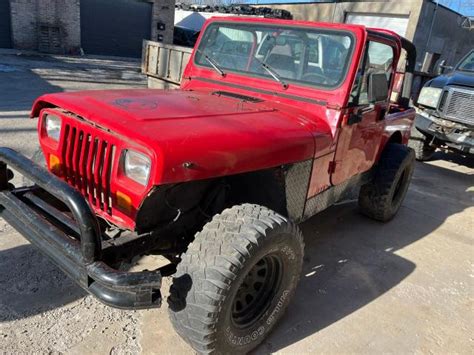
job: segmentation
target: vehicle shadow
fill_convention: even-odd
[[[27,244],[0,251],[0,297],[0,322],[16,320],[21,319],[63,306],[85,296],[85,292],[70,279],[54,264],[34,246]]]
[[[0,72],[0,89],[2,93],[2,98],[0,101],[0,111],[29,111],[36,98],[45,93],[54,93],[64,91],[61,87],[51,84],[41,76],[37,74],[30,68],[15,67],[14,65],[8,65],[12,68],[12,72]],[[28,115],[4,117],[1,114],[0,119],[25,118]]]
[[[397,285],[415,270],[417,264],[398,255],[397,251],[423,238],[438,228],[448,218],[474,205],[474,193],[470,188],[474,185],[472,176],[432,165],[417,163],[413,180],[405,201],[397,216],[391,222],[384,224],[373,221],[361,215],[357,210],[357,202],[352,202],[335,206],[314,217],[301,225],[305,239],[305,259],[300,283],[295,296],[278,326],[265,342],[254,353],[263,354],[276,352],[307,337],[319,332],[367,305]],[[374,320],[381,314],[373,314]],[[366,320],[366,324],[370,324],[370,320]]]
[[[443,160],[457,164],[462,165],[468,168],[474,169],[474,158],[473,156],[463,155],[459,153],[455,152],[448,152],[436,151],[431,160]]]
[[[302,276],[297,292],[286,313],[273,333],[254,353],[261,354],[278,351],[328,327],[370,303],[397,285],[415,270],[417,264],[396,254],[399,250],[423,238],[435,230],[448,218],[473,205],[472,176],[433,165],[417,163],[413,180],[406,199],[399,213],[394,220],[385,224],[372,221],[359,214],[355,202],[337,205],[319,214],[301,225],[305,238],[306,250]],[[23,245],[0,251],[0,323],[27,317],[60,307],[83,297],[87,294],[32,245]],[[379,313],[372,316],[379,317]]]
[[[14,115],[15,111],[29,111],[34,101],[42,94],[91,89],[117,89],[133,87],[146,88],[145,76],[141,73],[138,60],[124,59],[90,58],[86,61],[78,57],[56,57],[36,55],[22,55],[4,54],[0,53],[0,90],[1,94],[0,107],[0,119],[21,118]],[[1,111],[12,112],[13,114],[1,115]]]

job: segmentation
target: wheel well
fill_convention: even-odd
[[[168,237],[176,237],[184,232],[191,235],[200,230],[207,221],[214,215],[221,212],[226,208],[243,203],[249,203],[261,205],[287,216],[284,173],[281,168],[274,168],[265,170],[212,179],[195,181],[155,187],[148,195],[141,205],[137,214],[136,222],[137,230],[140,234],[164,228],[168,229]]]
[[[387,144],[390,143],[395,143],[402,144],[403,142],[403,137],[400,131],[397,131],[392,134],[387,142]]]
[[[403,137],[400,131],[395,131],[388,139],[387,141],[380,146],[377,156],[377,161],[379,160],[383,152],[387,147],[390,143],[403,144]]]
[[[275,168],[232,176],[226,179],[229,186],[229,194],[228,202],[232,205],[246,203],[257,204],[266,207],[286,216],[288,215],[286,203],[285,182],[284,174],[282,168]]]

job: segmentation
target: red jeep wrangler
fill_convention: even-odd
[[[196,351],[224,353],[249,351],[262,342],[281,317],[295,291],[302,267],[304,242],[297,224],[339,201],[357,193],[361,212],[378,221],[388,221],[397,213],[406,193],[414,168],[414,154],[406,145],[415,113],[408,105],[415,58],[414,45],[392,32],[360,26],[243,17],[208,20],[184,74],[180,91],[123,90],[64,93],[41,96],[35,103],[30,117],[37,117],[41,153],[34,162],[7,148],[0,148],[0,215],[49,257],[80,286],[108,305],[128,309],[160,307],[162,276],[174,277],[168,300],[170,317],[175,329]],[[170,262],[154,271],[129,272],[119,266],[143,254],[158,254]],[[28,187],[14,187],[10,182],[14,169],[31,182]],[[397,71],[402,50],[406,69]]]

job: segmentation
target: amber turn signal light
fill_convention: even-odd
[[[49,166],[48,164],[50,171],[51,171],[56,174],[58,174],[60,171],[61,163],[60,165],[60,160],[56,155],[52,154],[50,154],[49,157]]]
[[[132,210],[132,201],[131,197],[119,191],[117,191],[116,196],[117,203],[117,207],[128,213],[130,213]]]

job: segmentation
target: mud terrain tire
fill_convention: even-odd
[[[394,217],[398,211],[405,197],[413,173],[415,157],[413,150],[401,144],[389,143],[384,150],[375,171],[372,181],[362,186],[360,190],[358,202],[361,212],[367,216],[373,219],[384,222],[388,221]]]
[[[436,150],[436,147],[429,144],[430,138],[421,133],[413,124],[411,131],[411,135],[409,141],[408,146],[414,150],[415,154],[416,160],[421,161],[427,161],[431,159]]]
[[[174,277],[168,301],[171,321],[177,333],[199,353],[246,353],[262,342],[281,317],[294,293],[301,273],[304,250],[304,244],[301,232],[297,226],[272,210],[258,205],[245,204],[232,207],[215,216],[196,236],[183,257]]]

